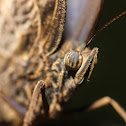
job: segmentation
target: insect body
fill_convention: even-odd
[[[32,122],[36,122],[40,123],[44,120],[54,119],[61,116],[65,116],[65,111],[64,105],[71,97],[77,87],[82,84],[86,74],[88,73],[88,79],[91,74],[95,64],[97,63],[97,58],[98,48],[89,49],[85,43],[81,43],[81,41],[86,41],[87,38],[93,26],[102,4],[102,0],[92,0],[84,1],[86,0],[75,1],[77,0],[71,2],[68,0],[68,7],[66,0],[36,0],[18,1],[10,0],[9,3],[7,1],[2,3],[5,8],[7,4],[14,5],[14,9],[11,13],[14,18],[9,17],[9,19],[13,21],[16,28],[12,31],[12,27],[8,27],[8,29],[4,31],[16,44],[15,48],[10,44],[8,39],[2,35],[2,40],[6,39],[5,43],[5,47],[1,50],[6,53],[6,59],[4,53],[1,53],[1,57],[5,60],[1,68],[0,81],[0,94],[2,107],[0,109],[0,119],[8,122],[12,122],[16,125],[21,125],[23,122],[23,126],[32,125]],[[126,115],[124,110],[119,106],[117,102],[112,99],[108,97],[102,99],[95,102],[91,105],[83,109],[87,111],[97,108],[110,103],[122,117],[126,121]],[[79,4],[79,6],[74,10],[78,10],[80,8],[80,4],[85,5],[81,7],[82,12],[86,12],[84,16],[80,16],[80,21],[73,20],[72,25],[69,18],[71,14],[72,7],[70,3]],[[2,13],[2,16],[5,21],[2,25],[3,29],[8,23],[5,15],[3,15],[7,13]],[[63,32],[65,26],[65,40],[61,43],[61,39]],[[75,19],[79,16],[75,14],[72,18]],[[9,54],[6,48],[8,47],[10,50]],[[73,23],[75,26],[75,30],[73,30]],[[89,5],[90,9],[85,6]],[[67,18],[66,15],[66,7],[67,9]],[[2,49],[2,42],[0,42],[1,46]],[[66,21],[66,28],[65,25],[65,19]],[[19,8],[16,6],[20,6]]]

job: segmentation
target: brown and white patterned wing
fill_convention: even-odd
[[[84,42],[86,41],[94,25],[98,15],[102,6],[103,0],[68,0],[67,5],[67,16],[66,20],[65,35],[66,39],[70,39],[79,41]]]
[[[39,39],[41,30],[41,24],[39,8],[38,9],[37,1],[35,0],[0,0],[0,72],[1,72],[7,62],[9,63],[11,62],[7,60],[10,59],[15,58],[18,54],[18,58],[20,55],[20,60],[27,59],[30,57],[28,55],[35,42],[36,44]]]
[[[0,2],[0,55],[7,58],[12,56],[14,52],[19,53],[17,54],[24,52],[22,51],[28,52],[31,48],[40,31],[39,27],[40,27],[39,9],[38,9],[36,0],[8,0],[3,0],[1,1]]]

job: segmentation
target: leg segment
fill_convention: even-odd
[[[80,68],[77,72],[75,76],[75,80],[74,78],[75,82],[76,83],[80,83],[84,76],[87,71],[88,68],[91,64],[91,66],[88,78],[89,78],[91,74],[94,67],[95,62],[96,64],[97,58],[98,48],[93,48],[88,56],[85,57],[84,53],[83,56],[83,60],[82,64]]]
[[[35,87],[33,93],[31,101],[27,112],[26,113],[25,118],[24,116],[23,126],[27,126],[31,125],[31,124],[35,117],[34,113],[36,108],[37,103],[40,92],[40,91],[44,92],[43,91],[45,87],[43,81],[39,81]],[[43,95],[45,93],[42,93],[42,99],[43,98],[45,98],[45,95]]]
[[[115,110],[124,120],[126,123],[126,111],[120,106],[118,102],[111,98],[107,96],[105,97],[104,97],[96,101],[86,109],[86,111],[90,111],[104,106],[110,104]]]
[[[126,123],[126,111],[120,106],[118,102],[111,98],[107,96],[105,97],[104,97],[87,106],[85,106],[81,108],[74,110],[68,111],[70,112],[65,112],[64,115],[65,117],[65,115],[68,116],[79,113],[86,112],[99,108],[107,105],[110,104],[122,118]]]
[[[43,108],[46,115],[48,115],[49,107],[49,106],[45,93],[45,85],[43,85],[43,87],[41,89],[42,98],[43,104]]]
[[[65,68],[63,64],[63,67],[60,73],[59,74],[57,85],[59,86],[59,101],[63,100],[62,99],[62,90],[61,92],[62,88],[62,84],[64,75],[66,69]]]

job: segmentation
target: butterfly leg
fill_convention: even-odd
[[[107,97],[104,97],[96,101],[89,106],[86,110],[86,111],[90,111],[104,106],[110,104],[115,110],[124,120],[126,123],[126,111],[121,107],[119,103],[110,97],[109,96],[105,96]]]
[[[48,105],[47,100],[45,94],[45,85],[43,81],[39,81],[35,87],[33,93],[31,101],[28,109],[24,118],[23,125],[23,126],[27,126],[31,125],[33,120],[34,120],[35,116],[34,112],[35,112],[36,107],[40,92],[42,93],[43,106],[46,112],[48,111]]]
[[[82,112],[88,112],[95,109],[105,106],[110,104],[115,110],[122,118],[126,123],[126,111],[121,107],[119,103],[110,97],[109,96],[105,96],[107,97],[104,97],[98,100],[87,106],[85,106],[81,108],[75,110],[69,111],[71,112],[66,112],[65,116],[66,114],[71,115],[76,114]]]
[[[89,54],[87,55],[86,53],[86,56],[84,51],[83,57],[83,61],[81,66],[77,72],[74,79],[76,84],[81,83],[85,74],[87,71],[90,65],[90,71],[88,77],[89,78],[93,70],[95,63],[96,65],[97,59],[98,48],[93,48]]]

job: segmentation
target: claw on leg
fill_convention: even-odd
[[[35,117],[34,113],[36,108],[37,103],[39,95],[41,90],[44,86],[44,82],[43,81],[39,81],[35,87],[33,93],[31,101],[27,112],[26,113],[25,118],[24,116],[23,126],[27,126],[31,125],[31,124]]]

